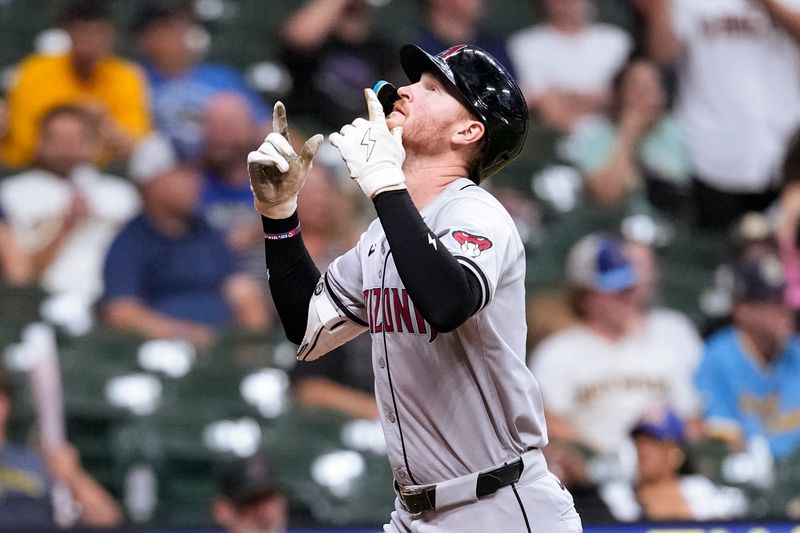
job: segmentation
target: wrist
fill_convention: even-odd
[[[269,219],[280,220],[289,218],[297,209],[297,196],[293,194],[293,196],[276,205],[268,206],[256,200],[256,209],[262,217],[265,217]]]
[[[265,239],[269,239],[267,236],[283,235],[293,232],[300,233],[297,229],[300,225],[299,218],[296,212],[294,212],[289,217],[282,219],[273,219],[268,217],[262,216],[261,221]],[[270,239],[271,240],[281,240],[279,239]]]
[[[381,192],[392,190],[397,190],[406,189],[404,172],[399,168],[394,167],[392,168],[387,168],[375,171],[357,180],[359,185],[368,198],[372,199]]]

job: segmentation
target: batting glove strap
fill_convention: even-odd
[[[406,189],[405,182],[405,177],[401,169],[397,168],[387,168],[356,179],[357,183],[368,198],[373,199],[379,193],[391,190],[399,190]]]

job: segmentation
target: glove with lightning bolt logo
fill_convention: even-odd
[[[405,151],[402,144],[402,128],[396,127],[390,132],[388,128],[382,106],[372,89],[364,89],[369,115],[369,120],[358,118],[353,123],[346,125],[337,133],[331,134],[329,138],[331,144],[336,147],[347,166],[351,176],[358,184],[370,200],[383,191],[405,189],[405,177],[402,171],[402,165],[405,158]]]

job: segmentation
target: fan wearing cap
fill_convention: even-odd
[[[654,405],[669,404],[688,418],[695,412],[695,395],[691,388],[691,378],[672,351],[670,343],[647,327],[637,292],[639,278],[622,242],[610,235],[590,234],[576,243],[568,255],[566,267],[570,304],[578,320],[577,324],[554,334],[542,342],[531,355],[530,365],[541,386],[551,438],[555,441],[576,443],[612,461],[627,439],[630,429],[644,412]]]
[[[759,436],[767,439],[772,454],[778,459],[788,458],[800,445],[800,339],[794,330],[793,312],[784,299],[785,281],[783,267],[775,254],[742,259],[733,265],[734,274],[732,325],[714,334],[706,340],[705,352],[696,376],[696,383],[703,399],[705,424],[709,435],[725,439],[733,449],[741,449],[746,443]]]
[[[611,482],[604,487],[603,494],[616,517],[623,521],[646,520],[651,521],[674,520],[722,520],[743,516],[748,508],[743,492],[731,487],[719,487],[703,475],[693,473],[685,451],[686,434],[683,420],[671,409],[660,406],[645,412],[635,425],[630,434],[635,444],[637,460],[637,477],[633,487],[626,482]]]
[[[255,455],[250,457],[234,460],[224,466],[218,478],[217,495],[212,504],[212,509],[215,520],[229,533],[282,533],[286,531],[287,519],[287,503],[286,498],[276,476],[272,463],[263,455]]]
[[[398,99],[387,115],[374,91],[365,89],[368,119],[358,118],[330,136],[358,186],[372,202],[378,214],[354,248],[334,260],[322,277],[305,250],[296,210],[296,192],[301,186],[322,136],[311,137],[297,155],[283,134],[288,128],[283,105],[276,105],[274,131],[258,149],[249,155],[251,181],[263,223],[271,292],[288,338],[299,345],[298,360],[313,361],[364,332],[370,334],[378,411],[384,432],[396,493],[395,509],[383,530],[390,532],[480,532],[509,530],[578,533],[583,529],[571,495],[548,469],[541,448],[548,444],[538,384],[525,365],[525,251],[513,221],[501,204],[478,184],[500,170],[522,150],[527,131],[527,105],[513,77],[488,53],[472,45],[458,45],[433,56],[410,44],[400,50],[400,62],[410,81],[397,89]]]

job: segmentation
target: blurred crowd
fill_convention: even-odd
[[[267,87],[234,66],[205,59],[215,46],[195,1],[137,0],[122,17],[117,4],[99,0],[62,0],[56,18],[40,20],[50,37],[18,59],[3,85],[0,115],[0,274],[4,286],[35,285],[52,298],[70,301],[52,321],[74,336],[105,327],[148,339],[182,339],[203,351],[228,331],[263,332],[278,326],[268,293],[260,222],[253,209],[245,158],[271,129],[271,104],[285,101],[296,141],[320,130],[327,135],[366,112],[362,91],[382,78],[403,85],[397,54],[400,42],[415,42],[433,54],[462,42],[484,47],[516,76],[531,110],[531,135],[520,160],[486,184],[508,208],[529,248],[529,365],[542,390],[551,444],[546,452],[551,468],[573,492],[584,522],[733,519],[764,512],[763,501],[781,504],[768,513],[800,517],[800,499],[786,487],[800,487],[800,40],[800,0],[622,0],[616,3],[628,26],[598,21],[600,1],[594,0],[418,0],[412,4],[419,20],[389,36],[379,29],[386,0],[298,0],[286,18],[262,22],[276,28],[272,43],[251,43],[272,51],[269,65],[290,82]],[[82,467],[74,447],[27,452],[4,441],[12,387],[0,382],[0,515],[5,516],[22,501],[42,501],[58,479],[78,501],[78,515],[67,525],[121,526],[126,518],[117,503]],[[320,268],[353,245],[374,214],[350,182],[337,153],[323,146],[299,200],[304,242]],[[320,360],[290,369],[291,391],[298,404],[376,420],[368,342],[359,339]],[[232,531],[282,531],[287,504],[265,459],[251,458],[222,480],[221,496],[211,504],[217,521]],[[659,260],[695,240],[712,243],[708,284],[693,297],[694,308],[669,309]],[[544,245],[570,221],[589,214],[604,223],[586,227],[558,254]],[[507,35],[490,32],[487,15],[523,6],[516,30]],[[538,261],[557,261],[558,284],[536,279]],[[50,512],[31,504],[29,524],[51,523]],[[24,0],[4,0],[1,12]]]

